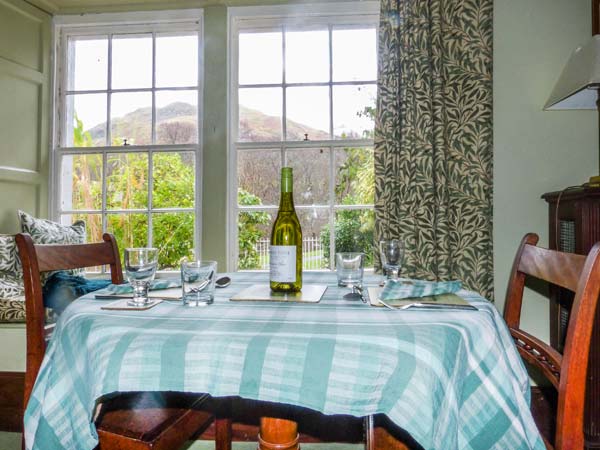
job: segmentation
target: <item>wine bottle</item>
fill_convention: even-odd
[[[293,178],[292,167],[283,167],[281,173],[281,195],[278,213],[272,229],[270,244],[270,289],[275,292],[299,292],[302,287],[302,233],[300,224],[295,211],[293,196]]]

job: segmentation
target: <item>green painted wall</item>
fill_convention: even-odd
[[[41,216],[47,216],[48,182],[48,148],[50,57],[50,27],[51,17],[21,0],[0,0],[0,233],[14,233],[18,231],[16,210],[20,208]],[[24,325],[0,325],[0,370],[24,370],[25,348]]]
[[[48,135],[49,113],[48,98],[50,74],[50,16],[21,0],[0,0],[0,233],[13,233],[17,231],[16,207],[25,209],[35,214],[47,215],[48,147]]]
[[[544,193],[583,183],[592,175],[598,174],[597,114],[592,111],[564,111],[546,112],[542,109],[564,65],[575,47],[589,39],[591,32],[591,8],[589,0],[495,0],[494,36],[494,240],[495,286],[497,305],[502,312],[509,272],[517,245],[524,234],[531,231],[540,234],[540,245],[548,246],[548,218],[547,205],[539,196]],[[524,306],[524,327],[538,336],[548,337],[548,325],[547,300],[530,292]]]

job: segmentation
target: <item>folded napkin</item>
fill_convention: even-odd
[[[455,293],[461,289],[461,281],[450,281],[436,282],[417,280],[402,281],[400,280],[388,280],[385,286],[378,297],[384,301],[405,299],[408,298],[416,298],[432,296],[444,294]]]
[[[178,279],[157,279],[153,280],[150,284],[149,290],[161,290],[174,288],[181,287],[181,280],[177,278]],[[128,283],[118,285],[112,284],[107,287],[105,291],[111,294],[118,295],[132,293],[134,288]]]

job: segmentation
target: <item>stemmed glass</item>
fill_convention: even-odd
[[[389,239],[380,241],[380,255],[384,273],[388,279],[398,280],[400,274],[404,255],[404,245],[403,241],[396,239]]]
[[[125,269],[128,280],[133,288],[133,298],[127,303],[132,306],[145,306],[148,302],[148,291],[150,283],[155,277],[158,261],[158,250],[155,248],[127,248],[125,251]]]

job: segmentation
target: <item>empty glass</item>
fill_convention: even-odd
[[[151,281],[154,279],[158,262],[158,250],[155,248],[128,248],[124,250],[126,275],[130,284],[133,288],[133,298],[127,303],[132,306],[145,306],[148,302],[148,289]]]
[[[183,304],[189,306],[204,306],[213,303],[214,299],[215,284],[217,269],[217,262],[213,261],[186,261],[181,264],[182,292]]]
[[[342,252],[340,253],[336,253],[336,269],[338,282],[338,286],[348,287],[361,286],[364,272],[364,260],[365,254],[358,252]]]
[[[398,279],[400,274],[404,255],[404,245],[403,241],[396,239],[389,239],[380,241],[380,256],[384,274],[387,276],[387,279]]]

